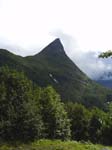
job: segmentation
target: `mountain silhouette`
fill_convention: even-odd
[[[22,56],[15,55],[6,50],[2,49],[0,49],[0,66],[2,66],[6,65],[10,67],[19,71],[24,71],[27,76],[31,80],[36,84],[42,87],[45,87],[49,85],[52,85],[59,94],[60,94],[63,101],[70,101],[82,103],[87,106],[93,106],[103,107],[103,106],[107,99],[107,94],[108,96],[111,92],[112,91],[98,84],[94,81],[87,77],[87,75],[82,72],[72,60],[68,57],[60,40],[60,39],[57,38],[47,46],[39,53],[33,56],[21,57]]]

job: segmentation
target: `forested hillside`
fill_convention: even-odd
[[[110,102],[107,106],[106,112],[103,111],[95,107],[91,109],[87,109],[86,107],[81,104],[69,102],[64,104],[59,96],[53,88],[49,86],[45,88],[41,88],[29,81],[27,77],[22,73],[17,72],[6,67],[2,67],[0,70],[0,128],[0,141],[19,141],[24,142],[36,140],[44,138],[45,139],[78,140],[76,141],[90,141],[94,143],[100,143],[108,145],[112,145],[112,133],[111,135],[112,127],[112,105]]]
[[[63,101],[64,102],[68,101],[77,102],[81,103],[88,107],[96,106],[104,109],[107,102],[112,100],[110,94],[111,96],[111,90],[108,89],[98,84],[87,77],[70,59],[66,54],[60,40],[58,38],[41,51],[40,53],[33,56],[23,57],[15,55],[11,53],[6,50],[0,50],[0,66],[2,66],[6,65],[13,69],[15,69],[19,71],[23,71],[29,79],[33,81],[33,83],[34,83],[42,87],[47,87],[45,86],[51,85],[60,95]]]

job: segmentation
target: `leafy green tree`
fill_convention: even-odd
[[[75,103],[76,104],[72,103],[67,103],[69,104],[65,104],[67,105],[65,106],[68,113],[68,115],[71,120],[71,124],[72,138],[74,140],[79,140],[77,141],[82,140],[87,140],[88,138],[88,133],[89,117],[89,113],[87,109],[81,104]]]
[[[70,120],[68,119],[66,111],[64,109],[63,103],[61,102],[60,97],[53,88],[49,86],[49,87],[43,89],[41,93],[40,100],[40,106],[42,118],[45,126],[45,136],[46,138],[55,139],[60,139],[65,140],[69,139],[71,134],[70,129]]]
[[[92,142],[96,143],[100,143],[102,138],[102,131],[104,124],[105,126],[105,121],[106,113],[101,110],[97,108],[93,108],[91,111],[91,116],[89,124],[89,129],[88,127],[89,133],[89,137]]]
[[[108,52],[104,52],[99,55],[99,58],[107,58],[112,56],[112,51],[110,50],[106,51]]]
[[[0,70],[0,137],[4,139],[11,140],[29,140],[37,138],[37,139],[41,137],[41,135],[43,127],[43,123],[41,117],[39,113],[39,110],[37,102],[34,98],[33,93],[33,86],[31,82],[25,77],[23,73],[19,73],[14,70],[11,70],[7,67],[2,67]]]
[[[112,145],[112,133],[111,135],[112,131],[112,117],[108,114],[106,119],[105,122],[105,123],[102,128],[101,141],[102,144],[108,145]]]
[[[108,115],[107,120],[106,118],[106,123],[104,125],[102,129],[102,143],[104,144],[111,145],[112,143],[112,139],[111,141],[112,137],[112,133],[111,135],[112,131],[112,104],[110,103],[108,108],[108,112],[109,111],[107,115]],[[109,51],[104,52],[99,55],[99,58],[107,58],[112,56],[112,50],[107,50]]]
[[[102,141],[101,142],[106,145],[112,145],[112,133],[111,135],[112,131],[112,103],[110,102],[108,106],[108,111],[105,116],[106,116],[105,119],[105,124],[103,125],[102,132]]]

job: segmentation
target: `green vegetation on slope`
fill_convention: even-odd
[[[39,113],[38,103],[36,102],[34,94],[33,95],[34,89],[32,83],[25,77],[23,73],[19,73],[14,70],[11,70],[7,67],[2,67],[4,68],[0,68],[0,140],[28,140],[37,139],[41,137],[42,130],[43,128],[43,124],[41,116]]]
[[[45,88],[41,88],[34,85],[25,77],[23,73],[19,73],[14,70],[12,70],[7,67],[2,67],[0,70],[0,141],[23,141],[25,142],[37,140],[42,138],[49,139],[73,140],[82,141],[90,141],[94,143],[101,143],[107,145],[112,145],[112,103],[107,104],[107,113],[95,107],[91,109],[87,109],[86,107],[81,104],[69,102],[70,103],[62,103],[60,97],[53,88],[49,86]]]
[[[14,55],[9,52],[4,50],[0,50],[0,66],[8,65],[5,67],[1,67],[0,70],[0,142],[10,143],[12,141],[16,143],[19,142],[28,142],[35,141],[41,139],[49,139],[56,140],[54,139],[66,140],[89,141],[93,143],[99,143],[107,145],[112,145],[112,105],[111,100],[108,100],[106,96],[111,97],[111,91],[97,84],[91,80],[82,72],[78,68],[67,56],[64,51],[63,47],[58,38],[57,39],[37,55],[23,58],[19,56]],[[62,150],[71,149],[91,149],[89,150],[102,148],[102,146],[90,144],[86,143],[86,144],[75,142],[68,142],[41,140],[30,144],[20,144],[17,149],[38,149],[58,149]],[[5,145],[1,144],[1,149],[5,150],[10,148],[10,150],[16,148]],[[70,102],[63,103],[60,97],[56,91],[58,91],[61,95],[64,101],[67,100]],[[24,72],[29,77],[25,77],[24,73],[21,73],[14,70],[13,69]],[[93,106],[96,106],[105,110],[105,112]],[[47,85],[51,85],[57,90],[55,91],[52,87]],[[27,78],[30,78],[34,83],[34,85],[31,81]],[[39,84],[41,88],[37,86]],[[84,104],[85,106],[81,105]]]
[[[42,87],[46,87],[46,86],[50,85],[59,93],[61,97],[64,102],[67,101],[80,102],[88,107],[96,106],[100,108],[104,108],[105,103],[110,100],[107,99],[108,95],[111,95],[111,90],[110,90],[99,85],[93,81],[88,78],[68,57],[65,52],[63,47],[59,39],[56,39],[38,54],[33,56],[23,57],[18,56],[8,52],[8,51],[4,50],[0,50],[0,66],[2,66],[6,65],[16,70],[25,72],[25,73],[30,80],[31,80],[36,84]]]
[[[63,104],[59,96],[52,87],[49,87],[42,89],[38,87],[34,87],[31,81],[28,80],[24,75],[24,74],[16,72],[15,70],[11,70],[7,67],[4,67],[0,69],[0,140],[11,141],[11,140],[16,141],[29,141],[42,138],[61,139],[66,140],[64,139],[69,139],[71,135],[70,128],[70,120],[69,120]]]

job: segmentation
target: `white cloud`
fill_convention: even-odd
[[[112,60],[111,62],[107,61],[104,59],[102,59],[98,58],[98,53],[94,52],[90,51],[92,52],[83,52],[76,55],[75,52],[73,56],[72,54],[72,59],[80,68],[82,70],[90,77],[94,79],[97,79],[105,73],[108,72],[112,72]]]
[[[98,55],[101,53],[98,51],[89,50],[85,51],[85,50],[80,48],[78,43],[77,40],[70,35],[66,34],[62,31],[60,30],[56,30],[56,31],[51,33],[51,35],[55,37],[59,37],[61,40],[68,55],[78,67],[90,77],[94,79],[98,79],[101,76],[107,72],[111,72],[112,70],[112,60],[111,58],[105,59],[98,58]]]
[[[67,53],[80,67],[82,69],[91,77],[96,76],[93,74],[98,74],[106,70],[111,70],[110,60],[106,61],[97,59],[95,55],[100,51],[104,51],[112,48],[112,21],[111,17],[112,11],[111,7],[112,5],[112,1],[110,0],[65,0],[9,0],[0,0],[0,47],[8,48],[15,53],[23,55],[27,55],[32,54],[39,52],[42,48],[52,41],[55,37],[59,36],[64,44],[65,49]]]
[[[27,48],[28,46],[32,45],[36,45],[40,44],[44,45],[44,41],[49,41],[50,37],[49,32],[53,30],[54,29],[60,29],[64,32],[76,38],[81,48],[85,50],[86,51],[91,49],[94,50],[103,50],[112,48],[112,44],[111,40],[112,34],[112,24],[111,17],[112,11],[111,7],[112,1],[110,0],[84,0],[86,1],[80,0],[45,0],[9,0],[1,0],[2,3],[0,11],[0,18],[1,22],[0,27],[0,36],[12,41],[16,44]]]

